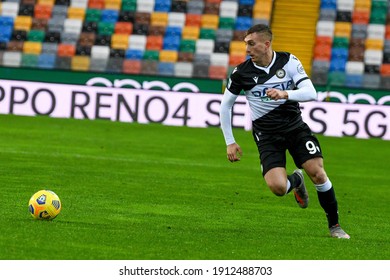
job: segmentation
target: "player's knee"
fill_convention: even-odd
[[[310,175],[310,177],[313,183],[316,185],[325,183],[327,181],[327,177],[326,173],[322,170],[318,170]]]
[[[286,185],[276,184],[268,184],[268,186],[273,193],[278,196],[284,196],[286,193]]]

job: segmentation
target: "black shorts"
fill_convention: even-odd
[[[288,150],[292,157],[296,166],[302,169],[302,164],[308,160],[313,158],[322,157],[320,145],[318,140],[315,135],[314,136],[306,123],[304,123],[296,129],[283,134],[266,134],[257,132],[253,130],[254,139],[258,148],[263,176],[271,169],[277,167],[282,167],[286,168],[286,150]]]

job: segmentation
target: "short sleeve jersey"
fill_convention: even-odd
[[[244,90],[251,112],[251,116],[253,123],[253,127],[256,131],[264,133],[282,133],[291,131],[303,123],[298,102],[284,99],[276,100],[269,99],[265,92],[269,88],[276,88],[282,90],[290,90],[296,88],[300,82],[308,78],[300,61],[292,54],[284,52],[274,52],[271,64],[266,68],[256,66],[250,59],[238,65],[232,72],[227,85],[227,89],[232,93],[238,95]]]

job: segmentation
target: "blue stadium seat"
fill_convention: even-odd
[[[347,48],[332,48],[331,57],[331,59],[334,59],[347,60],[349,51]]]
[[[118,21],[119,15],[119,11],[115,10],[102,10],[101,17],[101,21],[103,22],[116,23]]]
[[[330,72],[345,72],[346,60],[339,59],[335,58],[337,59],[331,59],[330,64],[330,69],[329,67]]]
[[[13,32],[13,27],[11,26],[2,26],[0,29],[0,42],[9,42]]]
[[[165,30],[165,36],[176,36],[181,37],[182,35],[182,27],[176,26],[167,26]]]
[[[252,18],[250,17],[237,17],[236,19],[235,26],[235,30],[245,30],[249,29],[252,25]]]
[[[163,49],[166,50],[174,50],[178,51],[180,47],[181,37],[179,36],[174,36],[170,35],[172,36],[165,36],[163,42]]]
[[[170,0],[156,0],[155,2],[154,11],[159,12],[169,12],[171,8],[171,5],[172,1]]]
[[[157,67],[158,69],[158,73],[159,75],[168,76],[173,76],[174,74],[174,63],[166,62],[159,62]]]
[[[362,87],[363,81],[363,75],[355,75],[347,74],[345,80],[345,86],[350,87],[357,88]]]
[[[143,57],[144,52],[142,50],[136,49],[127,49],[125,53],[125,57],[126,59],[137,60],[141,60]]]
[[[14,18],[9,16],[0,16],[0,28],[7,27],[5,26],[13,27],[14,23]]]
[[[320,8],[323,9],[332,9],[336,10],[337,8],[337,0],[321,0]]]
[[[55,66],[56,60],[56,56],[55,54],[45,53],[44,54],[40,54],[38,58],[38,62],[37,66],[40,68],[49,69],[53,69]]]
[[[239,0],[239,4],[242,5],[254,5],[256,1],[254,0]]]

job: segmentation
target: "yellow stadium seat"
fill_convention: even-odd
[[[345,37],[350,38],[351,36],[352,27],[352,23],[348,22],[335,22],[334,36],[341,37]]]
[[[256,2],[253,8],[253,18],[260,19],[270,19],[272,7],[272,1],[263,1],[259,2]]]
[[[246,51],[246,47],[244,42],[242,41],[231,41],[230,45],[230,49],[229,54],[232,55],[245,55]]]
[[[151,25],[158,26],[167,26],[168,22],[168,13],[160,12],[152,12],[151,15]]]
[[[121,8],[122,2],[121,0],[104,0],[104,7],[105,9],[118,10],[118,12]]]
[[[200,32],[200,28],[197,26],[184,26],[182,30],[182,38],[185,39],[190,39],[195,40],[199,38]]]
[[[77,19],[84,20],[86,11],[84,8],[78,7],[71,7],[73,6],[69,7],[67,13],[67,17],[71,19]]]
[[[31,29],[32,23],[32,17],[30,16],[17,16],[14,21],[14,30],[21,30],[28,31]]]
[[[23,51],[24,53],[33,54],[40,54],[42,49],[42,44],[43,43],[39,42],[26,41],[23,46]]]
[[[365,49],[383,50],[384,44],[384,40],[379,39],[367,38],[365,42]]]
[[[129,35],[127,34],[113,34],[111,38],[111,48],[118,49],[127,49],[129,44]]]
[[[173,62],[171,63],[177,62],[178,58],[178,52],[173,50],[162,50],[160,51],[159,60],[162,62]]]
[[[48,5],[53,6],[55,5],[55,0],[38,0],[37,3],[38,4]]]
[[[357,11],[362,11],[360,10],[367,11],[371,11],[371,0],[355,0],[354,5],[354,10]]]
[[[83,71],[87,71],[89,70],[90,62],[90,57],[88,56],[84,56],[76,55],[71,58],[71,68],[72,70]]]
[[[204,28],[214,29],[218,29],[219,25],[219,17],[218,15],[208,14],[203,14],[201,20],[201,27]]]

